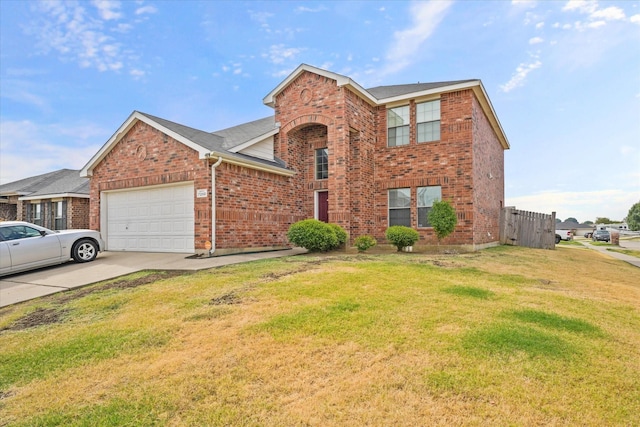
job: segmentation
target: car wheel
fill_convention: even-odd
[[[98,251],[98,247],[94,241],[87,239],[82,239],[75,243],[72,252],[72,258],[77,262],[88,262],[93,261],[97,257]]]
[[[555,238],[555,243],[558,244],[561,240],[560,236],[558,235],[556,235]]]

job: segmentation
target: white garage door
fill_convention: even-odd
[[[184,185],[135,189],[129,191],[106,193],[103,200],[106,204],[107,223],[106,238],[107,250],[114,251],[171,252],[193,253],[194,249],[194,188],[193,183]]]

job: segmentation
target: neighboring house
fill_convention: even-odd
[[[0,185],[0,219],[5,220],[18,220],[31,222],[55,230],[89,228],[89,179],[80,177],[79,170],[62,169],[56,171]]]
[[[100,230],[109,250],[228,253],[277,249],[291,246],[285,234],[292,223],[309,217],[339,224],[350,234],[350,241],[368,233],[383,243],[386,228],[396,224],[414,227],[420,234],[418,245],[437,245],[437,238],[426,217],[434,200],[443,199],[452,202],[459,220],[455,230],[442,243],[476,249],[499,244],[499,215],[504,202],[504,151],[510,146],[480,80],[409,84],[365,89],[348,77],[304,64],[297,68],[262,100],[275,111],[273,116],[210,133],[134,111],[80,172],[91,180],[91,228]]]

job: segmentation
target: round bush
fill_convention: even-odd
[[[315,219],[306,219],[295,223],[291,225],[287,233],[288,240],[296,245],[304,248],[312,252],[327,251],[337,248],[339,245],[339,240],[335,230],[331,225]]]
[[[418,241],[419,237],[419,233],[415,230],[409,227],[403,226],[392,226],[386,229],[386,239],[390,242],[400,251],[405,247],[414,245]]]
[[[372,236],[368,235],[362,235],[364,236],[360,236],[355,239],[354,243],[359,252],[363,252],[372,247],[376,245],[377,243],[376,239]]]
[[[337,224],[331,223],[327,224],[332,228],[338,240],[338,247],[346,243],[348,236],[347,232],[340,226]]]

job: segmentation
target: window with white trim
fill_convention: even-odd
[[[57,202],[53,202],[53,214],[54,220],[53,222],[54,226],[54,230],[61,230],[65,228],[64,225],[63,204],[62,200]]]
[[[428,220],[428,214],[432,207],[434,202],[441,200],[441,186],[429,186],[427,187],[418,187],[417,190],[418,225],[418,227],[432,227]]]
[[[42,220],[41,203],[39,202],[37,203],[32,203],[31,205],[31,209],[30,222],[37,225],[42,225]]]
[[[324,179],[328,179],[328,148],[315,149],[315,179],[318,180]]]
[[[410,188],[401,188],[399,189],[392,189],[388,190],[389,223],[389,226],[397,225],[401,225],[409,227],[411,226],[410,212],[411,204],[411,192]]]
[[[410,107],[408,105],[400,107],[387,109],[387,120],[388,136],[387,140],[389,148],[390,147],[405,145],[409,144]]]
[[[440,140],[440,120],[441,116],[440,111],[440,99],[432,101],[416,104],[417,139],[417,143],[436,141]]]

